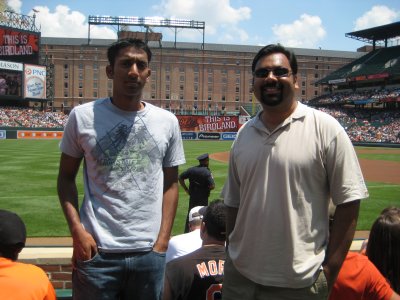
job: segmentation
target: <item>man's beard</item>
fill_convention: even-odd
[[[261,95],[260,99],[259,99],[261,103],[267,106],[272,106],[270,107],[276,106],[283,102],[283,92],[282,85],[278,83],[276,84],[274,84],[274,88],[278,89],[280,91],[277,93],[267,93],[269,92],[264,90],[265,86],[263,87],[261,91]],[[267,88],[269,86],[273,86],[271,84],[267,84]]]

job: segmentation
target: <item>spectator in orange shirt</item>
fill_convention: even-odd
[[[389,282],[394,290],[398,293],[400,293],[400,207],[388,207],[383,210],[372,226],[371,229],[367,245],[366,253],[369,259]]]
[[[56,300],[55,291],[46,274],[42,269],[34,265],[17,262],[18,256],[25,245],[26,237],[26,229],[22,220],[17,214],[4,210],[0,210],[0,299],[15,300]]]

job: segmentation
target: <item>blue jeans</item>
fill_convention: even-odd
[[[152,299],[156,300],[161,299],[163,285],[165,266],[165,253],[159,253],[152,251],[147,252],[123,253],[108,253],[100,252],[94,256],[91,260],[85,261],[78,261],[76,270],[73,271],[73,300],[89,300],[94,299],[98,300],[135,299],[141,299],[145,300]]]

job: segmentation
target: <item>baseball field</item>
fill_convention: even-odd
[[[21,215],[27,226],[28,236],[33,237],[46,237],[69,236],[69,232],[59,204],[56,189],[56,180],[60,154],[58,146],[60,140],[0,140],[0,208],[14,211]],[[370,195],[368,199],[362,202],[357,230],[368,230],[379,213],[384,207],[391,205],[400,206],[400,148],[375,148],[356,147],[357,152]],[[184,145],[187,163],[180,167],[180,171],[197,164],[196,157],[203,153],[210,153],[210,166],[216,182],[216,188],[211,192],[210,200],[218,198],[227,174],[228,165],[227,158],[232,141],[185,141]],[[181,188],[178,209],[173,230],[173,235],[182,233],[188,205],[188,197]],[[78,179],[78,188],[81,200],[83,196],[82,175],[80,171]]]

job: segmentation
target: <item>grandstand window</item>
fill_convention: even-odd
[[[221,72],[223,74],[227,74],[227,70],[226,69],[222,69]]]
[[[317,96],[318,96],[318,91],[314,91],[314,95]]]
[[[168,84],[166,84],[166,90],[169,91],[170,89],[170,85]]]
[[[79,70],[83,70],[83,64],[81,63],[79,63],[79,67],[78,65]]]
[[[180,89],[181,91],[184,90],[184,85],[180,85]]]
[[[93,91],[93,97],[96,98],[98,97],[98,95],[97,91]]]
[[[80,98],[83,97],[83,92],[81,91],[79,91],[79,96]]]
[[[96,63],[93,64],[93,69],[96,70],[98,69],[98,64]]]
[[[212,92],[212,90],[213,90],[211,85],[209,85],[208,88],[208,92]]]
[[[155,94],[153,92],[151,95],[152,100],[153,99],[155,99]]]
[[[211,100],[211,95],[208,95],[208,100],[212,101]]]
[[[236,80],[236,84],[240,84],[240,77],[237,77]]]
[[[180,82],[184,82],[185,81],[185,77],[186,76],[182,75],[180,77]]]
[[[83,74],[81,71],[79,74],[79,79],[82,80],[83,80]]]
[[[68,64],[65,64],[64,67],[64,69],[68,69]]]
[[[239,75],[240,75],[241,71],[240,73],[240,69],[236,69],[236,74]]]
[[[236,86],[235,91],[237,93],[240,91],[239,86]]]
[[[108,83],[108,89],[112,89],[113,85],[112,80],[109,80]]]
[[[305,96],[306,94],[305,90],[302,90],[302,96]]]
[[[194,82],[197,83],[198,83],[199,79],[198,76],[195,76],[194,78]]]
[[[83,88],[83,82],[81,81],[79,81],[79,88]]]
[[[198,90],[198,85],[194,85],[194,91],[197,92]]]
[[[315,65],[315,69],[319,69],[319,65]]]
[[[211,74],[213,73],[213,69],[212,68],[208,68],[208,73]]]
[[[240,60],[236,60],[236,65],[240,65]],[[239,70],[239,72],[240,72],[240,71]]]
[[[238,102],[239,102],[239,96],[235,96],[235,101]]]
[[[93,88],[96,89],[98,88],[98,83],[99,82],[95,81],[93,83]]]
[[[170,71],[170,66],[168,65],[165,66],[165,71]]]
[[[319,76],[318,72],[317,74],[316,72],[314,75],[314,78],[318,78]]]
[[[194,68],[194,72],[197,73],[199,72],[199,70],[198,66],[195,66]]]
[[[213,80],[212,76],[209,76],[208,79],[208,83],[212,83],[213,81]]]
[[[65,72],[64,74],[64,78],[67,79],[68,79],[68,74],[69,76],[68,72]]]
[[[151,85],[151,89],[154,90],[156,89],[156,87],[155,83],[152,83]]]
[[[179,99],[182,100],[183,100],[184,96],[183,98],[183,94],[180,94]],[[182,103],[181,102],[181,104],[182,104]]]
[[[302,81],[302,87],[305,87],[306,86],[306,82],[304,81]]]
[[[227,82],[227,78],[225,77],[222,78],[222,83],[226,84]]]
[[[68,97],[68,91],[65,90],[64,93],[64,97]]]
[[[98,79],[98,73],[96,72],[94,73],[93,74],[93,79],[96,80]]]
[[[166,94],[166,99],[170,99],[170,95],[168,94]]]
[[[316,57],[315,61],[316,59],[318,62],[319,58],[320,57]]]
[[[185,68],[182,66],[180,67],[179,68],[179,72],[184,73],[185,72]]]
[[[68,82],[64,82],[64,88],[68,88]]]
[[[168,83],[170,80],[170,75],[168,74],[165,75],[165,79]]]
[[[226,101],[226,96],[224,94],[222,97],[222,101]]]

